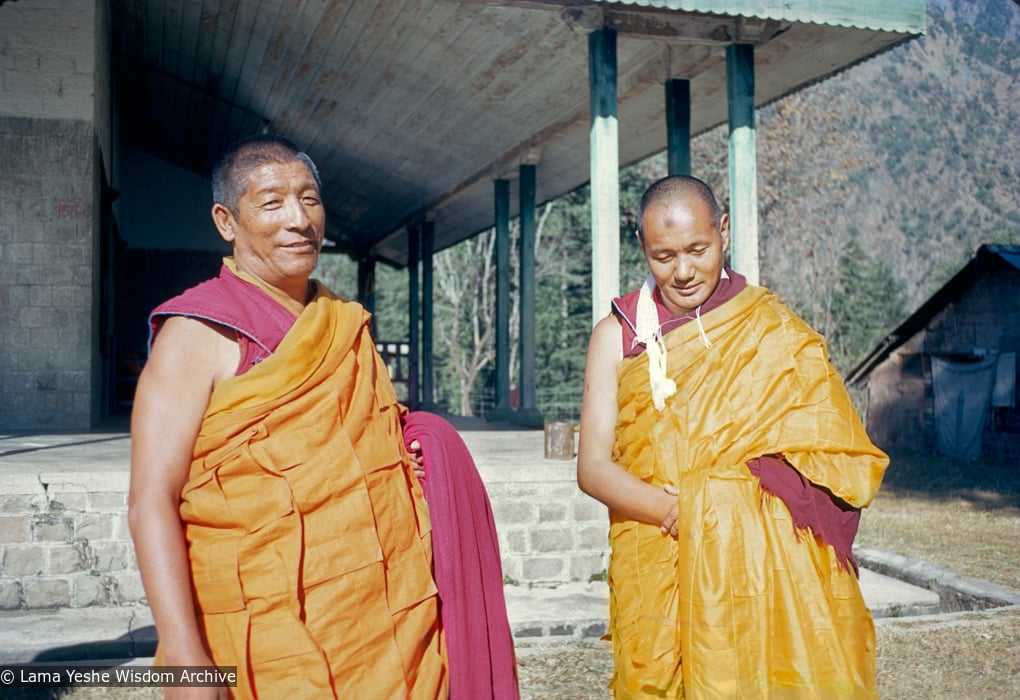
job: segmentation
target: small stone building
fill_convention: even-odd
[[[880,447],[890,452],[935,453],[966,460],[980,458],[1001,463],[1020,464],[1020,412],[1017,389],[1017,355],[1020,350],[1020,246],[982,245],[971,260],[950,280],[886,338],[847,375],[847,385],[863,394],[864,419],[870,435]]]

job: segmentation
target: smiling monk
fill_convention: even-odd
[[[310,279],[323,242],[325,222],[318,171],[310,158],[284,138],[261,134],[228,148],[213,171],[213,220],[221,236],[234,247],[218,276],[161,305],[151,315],[151,354],[138,383],[133,419],[129,519],[143,581],[159,634],[158,665],[237,666],[237,688],[165,688],[165,697],[320,698],[444,698],[448,687],[446,655],[432,573],[431,529],[423,495],[401,435],[402,409],[369,333],[368,314]]]
[[[642,288],[614,301],[612,313],[596,325],[589,345],[581,419],[578,470],[579,487],[610,507],[610,625],[615,671],[610,685],[616,698],[868,698],[876,696],[874,631],[871,616],[862,598],[851,549],[861,509],[873,499],[889,460],[868,439],[837,373],[828,362],[822,338],[764,288],[748,285],[743,277],[723,265],[729,241],[729,221],[708,185],[696,178],[675,176],[655,182],[642,197],[637,235],[651,273]]]

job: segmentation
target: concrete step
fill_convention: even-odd
[[[25,663],[33,661],[58,661],[63,662],[151,656],[155,651],[156,637],[150,610],[144,606],[72,608],[8,612],[0,613],[0,663]],[[504,589],[509,621],[514,638],[519,641],[562,641],[574,639],[597,639],[605,633],[608,603],[608,585],[603,582],[563,584],[553,587],[507,585]],[[866,601],[876,617],[927,614],[939,611],[939,596],[932,592],[874,572],[861,570],[861,587]]]

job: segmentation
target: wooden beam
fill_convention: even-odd
[[[358,301],[372,315],[371,322],[374,338],[376,329],[377,331],[375,316],[375,258],[369,256],[358,259],[357,266],[357,279]]]
[[[616,31],[604,27],[589,34],[589,78],[591,122],[589,135],[590,143],[590,182],[592,223],[592,326],[610,311],[611,300],[619,294],[619,146],[617,111],[617,74]]]
[[[519,336],[520,368],[518,381],[521,411],[533,411],[537,408],[536,389],[535,265],[536,207],[536,165],[521,165],[519,185],[520,247],[519,255],[520,267],[520,329]]]
[[[672,79],[665,82],[668,175],[691,175],[691,113],[690,80]]]
[[[434,334],[434,322],[433,311],[434,307],[433,264],[434,242],[434,223],[430,221],[424,221],[421,226],[422,271],[422,407],[426,410],[435,410],[434,385],[433,344]]]
[[[496,283],[496,309],[495,410],[505,412],[510,411],[509,337],[510,311],[510,233],[509,229],[510,215],[510,181],[505,179],[494,180]]]
[[[408,392],[407,403],[410,409],[416,409],[419,404],[419,362],[420,352],[419,329],[419,271],[418,264],[420,256],[420,231],[418,225],[408,226],[408,262],[409,304],[409,346],[408,369]]]
[[[754,46],[736,44],[727,48],[727,88],[730,135],[729,140],[729,177],[731,197],[730,206],[730,233],[731,263],[734,269],[745,276],[749,284],[758,285],[759,279],[758,226],[756,172],[756,144],[754,102],[755,91]]]
[[[597,22],[626,36],[665,40],[675,43],[712,46],[725,46],[735,42],[755,44],[765,43],[783,29],[783,23],[772,20],[732,16],[704,15],[674,11],[662,11],[651,9],[620,10],[616,9],[574,9],[563,10],[564,19],[568,24],[575,23],[583,27]],[[591,19],[585,18],[585,13],[591,14]]]

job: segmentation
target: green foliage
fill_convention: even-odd
[[[839,259],[839,281],[832,298],[832,314],[835,321],[835,331],[831,334],[830,351],[834,365],[844,374],[878,343],[882,337],[902,321],[905,314],[902,288],[895,278],[889,264],[879,257],[873,257],[864,251],[858,235],[852,233]]]

